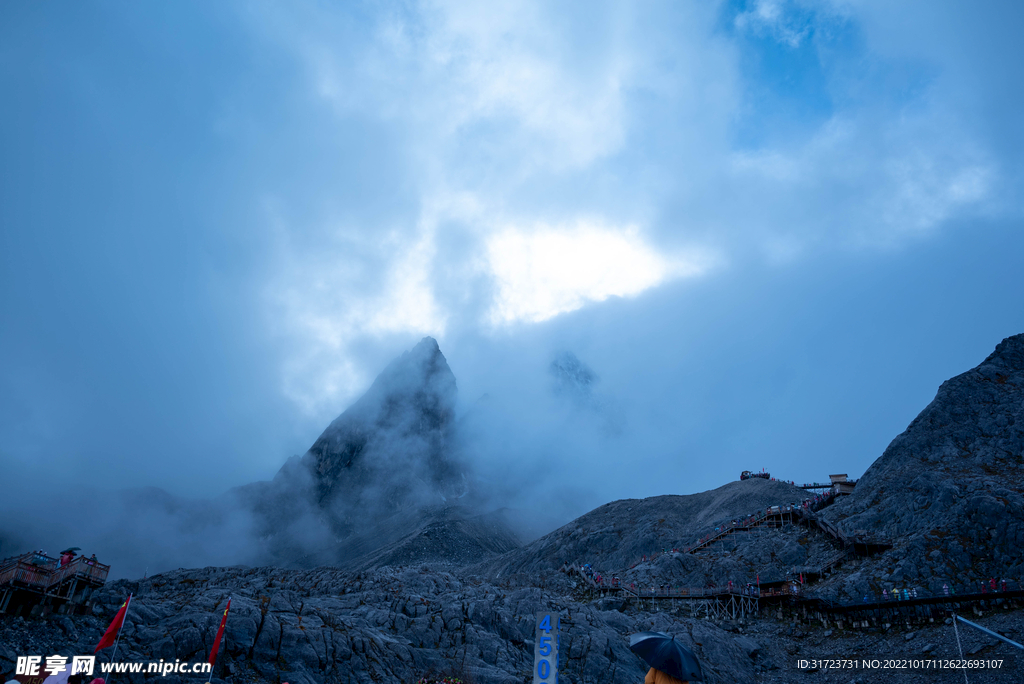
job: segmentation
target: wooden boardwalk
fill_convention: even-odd
[[[821,597],[808,596],[805,586],[794,582],[773,582],[771,588],[745,587],[639,587],[632,585],[598,583],[589,578],[588,586],[598,593],[614,595],[636,604],[638,608],[682,610],[691,616],[712,619],[738,619],[758,616],[762,610],[784,609],[802,613],[805,618],[827,619],[844,622],[856,626],[860,624],[893,622],[899,619],[934,618],[954,611],[987,608],[1008,602],[1017,605],[1024,599],[1024,587],[1018,582],[996,583],[996,590],[968,591],[961,587],[931,593],[916,589],[906,598],[892,594],[867,596],[861,601],[840,602]]]

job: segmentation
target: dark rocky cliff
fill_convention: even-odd
[[[342,499],[347,506],[394,510],[421,503],[436,503],[457,492],[462,482],[462,469],[453,459],[450,448],[457,393],[456,380],[435,340],[428,337],[387,366],[364,395],[330,424],[302,458],[313,475],[318,502],[327,507]]]
[[[471,482],[467,466],[458,458],[455,431],[456,380],[435,340],[429,336],[385,367],[364,395],[332,422],[303,456],[290,459],[271,482],[257,483],[236,490],[235,495],[254,512],[268,559],[275,564],[296,567],[331,565],[358,567],[378,565],[391,554],[408,562],[419,560],[475,561],[519,546],[514,534],[494,521],[482,526],[476,518],[486,511],[474,506],[482,499],[466,496]],[[447,554],[422,543],[431,536],[447,544]]]
[[[893,539],[894,549],[863,570],[855,582],[848,579],[846,589],[855,596],[875,582],[891,587],[893,583],[912,583],[937,588],[945,582],[979,581],[993,577],[1024,577],[1024,334],[1004,339],[979,366],[942,383],[935,398],[888,447],[862,477],[853,494],[824,513],[848,531],[861,529]]]

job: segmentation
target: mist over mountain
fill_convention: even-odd
[[[508,512],[469,505],[474,480],[450,448],[461,441],[450,410],[455,381],[431,339],[389,365],[368,394],[331,424],[305,457],[291,459],[273,481],[241,488],[264,527],[255,537],[297,570],[274,567],[177,570],[139,581],[111,582],[97,595],[93,612],[47,629],[44,622],[0,622],[0,638],[14,644],[45,644],[59,652],[88,648],[129,591],[137,593],[138,610],[123,640],[127,658],[195,659],[207,651],[226,597],[233,601],[221,665],[232,680],[255,682],[409,681],[428,673],[470,677],[481,684],[514,684],[531,670],[535,614],[545,609],[560,613],[565,651],[560,678],[572,683],[631,684],[647,669],[627,648],[629,634],[652,629],[670,632],[698,655],[708,684],[819,682],[821,674],[792,668],[793,655],[811,651],[955,658],[961,647],[970,656],[1006,659],[1008,646],[962,634],[955,639],[943,620],[879,617],[870,624],[829,622],[828,630],[805,612],[817,600],[847,602],[844,609],[901,588],[941,595],[947,585],[964,592],[1021,575],[1024,522],[1024,335],[1006,338],[981,365],[942,384],[935,398],[869,469],[850,495],[814,514],[868,540],[882,538],[889,544],[852,556],[807,515],[721,537],[691,552],[693,543],[769,507],[799,504],[811,494],[789,483],[755,478],[695,494],[620,500],[606,504],[523,546]],[[602,592],[574,570],[584,565],[627,586],[703,588],[803,581],[802,604],[773,603],[742,619],[692,615],[686,601],[653,605]],[[156,491],[134,495],[134,504],[159,508],[197,535],[210,534],[211,503],[186,505]],[[997,591],[972,617],[1018,641],[1024,633],[1020,597]],[[1010,666],[990,673],[993,682],[1020,681],[1012,660]],[[375,522],[351,515],[346,502],[380,512]],[[322,538],[317,549],[314,537],[292,538],[316,525]],[[0,674],[13,668],[13,660],[0,648]],[[864,681],[894,681],[882,670]],[[417,462],[395,450],[410,444]],[[587,378],[569,365],[566,378]],[[410,472],[390,472],[389,464],[404,465]],[[414,492],[405,505],[394,495]]]
[[[549,372],[553,381],[553,387],[556,394],[567,395],[580,402],[585,402],[591,399],[594,385],[598,379],[596,373],[571,352],[565,350],[555,355],[549,367]]]
[[[696,652],[710,684],[861,684],[1024,681],[1024,655],[949,620],[953,611],[1024,644],[1024,589],[997,591],[1001,580],[1024,582],[1024,306],[1020,305],[1024,249],[1024,3],[761,0],[657,2],[224,2],[0,2],[0,151],[0,684],[9,681],[19,656],[89,655],[125,598],[135,596],[114,660],[204,663],[229,600],[232,606],[216,670],[205,678],[114,673],[108,684],[434,684],[446,674],[466,684],[519,684],[533,680],[537,611],[562,617],[560,684],[639,684],[647,669],[628,646],[631,633],[662,629]],[[869,657],[976,658],[1016,665],[986,672],[797,671],[797,658],[858,653]],[[112,566],[107,583],[92,594],[67,570],[33,570],[7,556],[74,547]],[[791,485],[845,472],[857,480],[831,499]],[[863,607],[895,590],[937,594],[934,602]],[[987,587],[986,598],[943,601],[945,586],[961,595]],[[736,480],[744,469],[770,471],[778,480]],[[758,598],[761,614],[722,612]],[[626,588],[685,588],[669,597]],[[721,592],[754,584],[774,594]],[[615,592],[593,576],[622,580]]]
[[[465,558],[475,562],[518,546],[515,512],[495,513],[504,499],[475,476],[463,453],[456,420],[457,382],[435,339],[428,337],[391,362],[359,399],[332,421],[304,455],[289,458],[272,480],[240,486],[215,499],[186,499],[156,488],[114,492],[99,505],[72,516],[48,507],[13,528],[9,516],[0,525],[0,555],[73,543],[113,564],[115,576],[130,576],[182,566],[247,564],[293,566],[381,564],[385,557],[445,562]]]
[[[303,456],[289,459],[271,482],[254,483],[234,490],[231,495],[252,512],[267,556],[284,565],[335,564],[372,551],[412,533],[424,517],[444,516],[449,503],[459,502],[460,509],[480,513],[470,493],[470,469],[457,452],[456,425],[457,383],[435,339],[428,337],[386,366],[363,396],[334,420]]]
[[[317,501],[326,507],[343,500],[347,508],[368,507],[397,509],[441,501],[464,492],[464,467],[457,463],[451,451],[457,393],[456,379],[434,339],[428,337],[387,366],[363,396],[331,423],[303,457],[303,464],[315,474]]]

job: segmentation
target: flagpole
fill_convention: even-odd
[[[233,596],[229,595],[224,614],[221,624],[215,636],[213,648],[217,649],[215,654],[211,663],[210,678],[212,680],[215,667],[216,661],[219,656],[219,647],[221,632],[226,623],[228,609],[229,609],[232,597]]]
[[[112,652],[110,663],[112,664],[121,633],[123,630],[124,624],[127,618],[127,614],[132,598],[132,594],[130,593],[125,606],[125,612],[121,622]],[[104,678],[104,684],[107,684],[110,672],[107,672]]]

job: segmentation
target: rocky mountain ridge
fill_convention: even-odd
[[[311,567],[324,564],[345,567],[371,567],[391,561],[451,561],[460,558],[479,560],[520,546],[517,537],[501,517],[481,518],[488,510],[480,505],[479,492],[470,492],[471,470],[459,455],[455,414],[457,382],[435,339],[427,337],[392,362],[381,372],[367,391],[328,426],[303,456],[288,460],[271,483],[255,483],[237,490],[236,495],[256,513],[262,538],[268,543],[269,556],[282,566]]]
[[[1004,339],[979,366],[942,383],[934,399],[888,447],[863,475],[853,493],[822,514],[845,530],[862,529],[894,540],[894,549],[871,562],[855,577],[834,588],[844,594],[857,596],[874,582],[879,586],[905,582],[937,589],[946,581],[977,582],[994,577],[1024,578],[1024,334]]]
[[[640,499],[621,500],[604,505],[527,545],[474,567],[481,574],[497,577],[523,576],[536,577],[555,572],[565,563],[588,563],[606,572],[627,575],[628,570],[644,556],[690,545],[717,524],[764,510],[768,506],[802,501],[808,493],[788,483],[757,478],[729,483],[714,490],[690,495],[669,495]],[[696,566],[700,564],[692,556],[678,561]],[[735,577],[736,582],[747,577],[744,573]],[[704,582],[694,579],[694,586],[703,586]]]
[[[467,512],[423,523],[402,536],[407,521],[395,520],[393,538],[379,537],[350,569],[211,568],[168,572],[142,581],[111,583],[99,594],[91,616],[0,619],[1,671],[10,670],[14,652],[88,652],[128,591],[137,593],[137,608],[124,632],[126,659],[201,659],[209,647],[227,596],[234,598],[222,663],[212,682],[323,684],[338,682],[408,682],[422,676],[456,675],[474,684],[503,684],[528,680],[532,661],[532,617],[540,610],[556,610],[564,617],[562,679],[571,684],[602,682],[625,684],[640,681],[646,668],[628,649],[628,634],[651,629],[670,632],[698,653],[708,682],[959,682],[961,672],[863,671],[853,674],[800,670],[796,658],[857,653],[878,657],[957,657],[959,653],[1005,661],[1007,667],[986,672],[986,682],[1019,682],[1024,663],[1008,646],[973,632],[958,634],[941,621],[911,624],[909,615],[859,628],[812,622],[777,603],[752,620],[696,620],[685,601],[652,604],[601,594],[558,570],[565,562],[586,562],[629,583],[704,587],[772,568],[778,572],[828,555],[835,542],[815,529],[790,526],[731,535],[697,554],[671,553],[717,526],[767,506],[798,502],[806,493],[787,484],[757,479],[731,483],[702,494],[619,501],[604,505],[528,545],[464,565],[446,559],[466,552],[465,539],[500,541],[483,518],[447,550],[432,536],[474,520]],[[884,589],[957,585],[1010,575],[1021,570],[1022,422],[1024,418],[1024,337],[1005,339],[980,366],[942,384],[936,397],[866,473],[850,496],[823,510],[821,517],[850,531],[862,529],[890,539],[892,550],[840,564],[824,580],[806,586],[802,595],[848,599]],[[1019,641],[1024,637],[1024,614],[1018,601],[993,595],[985,604],[973,604],[976,620]],[[443,553],[426,563],[419,554],[439,547]],[[636,563],[639,557],[665,550],[654,559]],[[130,684],[142,684],[142,676],[128,676]]]

